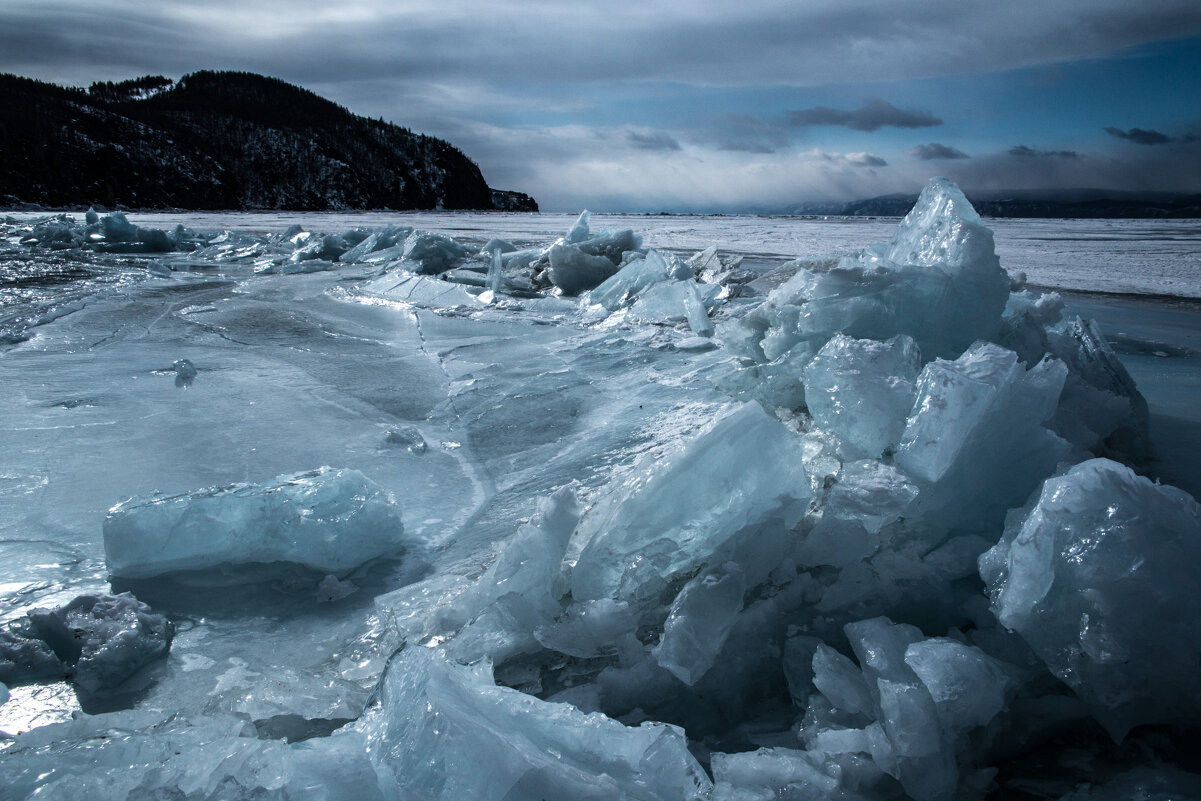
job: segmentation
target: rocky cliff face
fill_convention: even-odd
[[[0,75],[0,200],[58,206],[97,204],[141,208],[326,210],[335,209],[492,209],[537,211],[537,204],[528,196],[489,188],[475,163],[449,143],[383,121],[363,118],[302,88],[251,73],[197,71],[175,82],[157,75],[119,83],[96,83],[88,90],[65,88],[11,75]]]

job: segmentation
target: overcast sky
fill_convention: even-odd
[[[353,110],[449,140],[477,162],[491,186],[528,192],[547,210],[706,211],[772,210],[809,200],[850,199],[918,190],[930,175],[946,174],[971,191],[1092,187],[1096,188],[1201,192],[1201,0],[1011,0],[1007,2],[862,0],[610,0],[600,4],[569,0],[339,0],[185,0],[153,4],[135,0],[0,0],[0,70],[75,86],[158,73],[174,78],[198,69],[248,69],[300,84]]]

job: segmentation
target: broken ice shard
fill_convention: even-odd
[[[902,333],[912,336],[925,359],[941,356],[953,358],[978,339],[990,339],[998,332],[1009,292],[1009,279],[995,255],[992,234],[953,183],[937,178],[930,181],[888,245],[868,247],[854,257],[806,262],[792,277],[772,291],[763,304],[746,316],[744,324],[762,344],[762,356],[770,361],[801,340],[821,344],[837,333],[857,338],[884,340]]]
[[[599,501],[583,520],[575,535],[585,544],[572,574],[572,593],[576,600],[643,597],[669,578],[707,564],[717,566],[730,559],[741,563],[751,587],[773,569],[781,557],[783,533],[802,516],[812,493],[802,465],[800,438],[753,403],[733,408],[685,446],[683,450],[663,460],[647,459],[636,467],[632,476]]]
[[[409,646],[393,657],[378,691],[378,703],[354,728],[365,736],[369,755],[380,776],[380,786],[395,788],[388,798],[419,798],[431,801],[545,799],[679,801],[708,797],[712,784],[689,751],[682,729],[662,723],[647,723],[631,728],[599,713],[586,714],[570,704],[549,702],[494,683],[488,661],[469,666],[456,664],[439,651]]]
[[[147,664],[166,655],[174,634],[172,623],[129,594],[99,594],[82,595],[58,609],[34,609],[0,635],[0,679],[11,683],[68,675],[82,688],[94,694],[110,692]]]
[[[652,249],[643,257],[631,261],[589,293],[586,301],[590,304],[599,304],[611,312],[633,303],[641,293],[658,283],[670,280],[682,281],[693,278],[692,269],[671,254],[665,254]]]
[[[465,255],[465,249],[452,239],[443,235],[421,231],[414,231],[404,240],[402,255],[404,259],[419,263],[423,274],[434,274],[444,271]]]
[[[1025,515],[1013,516],[1000,542],[980,558],[980,570],[992,597],[994,611],[1002,624],[1020,634],[1054,673],[1091,706],[1094,716],[1117,738],[1141,723],[1194,722],[1201,711],[1201,619],[1186,612],[1201,594],[1196,566],[1201,563],[1201,508],[1190,495],[1173,487],[1159,485],[1110,460],[1093,458],[1044,483],[1036,503]]]
[[[814,757],[848,754],[870,755],[878,770],[897,778],[911,798],[925,801],[953,798],[961,776],[958,758],[971,748],[966,734],[988,724],[1004,709],[1011,684],[1003,666],[979,649],[948,638],[925,638],[918,628],[877,617],[846,625],[845,634],[859,662],[858,667],[847,657],[825,644],[818,644],[813,659],[813,682],[820,695],[812,695],[801,736]]]
[[[590,255],[574,245],[561,243],[552,246],[548,253],[550,265],[548,276],[551,282],[566,295],[575,295],[582,291],[593,289],[618,271],[618,265],[603,256]]]
[[[399,507],[391,495],[357,471],[324,467],[312,471],[282,476],[263,484],[244,483],[202,489],[178,495],[135,498],[115,506],[104,521],[103,533],[108,572],[116,578],[146,578],[177,571],[208,569],[230,564],[287,562],[342,576],[365,562],[398,551],[403,530]]]
[[[912,337],[903,335],[881,342],[854,339],[839,334],[830,339],[804,369],[805,398],[816,425],[835,433],[844,444],[849,455],[876,458],[898,441],[905,427],[905,420],[913,404],[914,386],[922,360]]]
[[[1008,509],[1022,504],[1042,479],[1052,474],[1057,464],[1069,454],[1070,445],[1047,428],[1068,372],[1063,362],[1048,357],[1026,371],[1015,353],[989,343],[977,343],[953,362],[937,360],[926,365],[917,382],[917,396],[895,454],[895,464],[915,479],[933,484],[917,502],[928,523],[989,532],[1000,526]]]
[[[657,662],[686,684],[693,685],[713,666],[742,607],[745,584],[741,568],[733,561],[694,578],[681,591],[673,603],[665,625],[662,639],[655,653]]]

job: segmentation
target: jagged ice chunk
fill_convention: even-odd
[[[356,470],[325,468],[282,476],[264,484],[238,484],[204,489],[178,495],[134,498],[111,509],[103,528],[107,566],[111,575],[126,578],[145,578],[181,570],[202,570],[227,564],[289,562],[327,573],[342,575],[370,560],[398,551],[404,529],[396,500]]]

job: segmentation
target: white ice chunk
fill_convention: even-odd
[[[826,493],[821,515],[802,543],[796,555],[800,562],[808,566],[826,565],[844,567],[871,556],[883,545],[882,529],[906,517],[919,493],[919,488],[894,466],[873,460],[863,460],[844,464]]]
[[[629,312],[630,318],[654,323],[687,321],[693,332],[700,336],[712,336],[714,329],[706,307],[712,303],[721,288],[714,285],[700,285],[691,278],[681,281],[665,281],[649,287],[637,298]]]
[[[642,238],[629,229],[612,230],[604,229],[600,233],[593,235],[582,241],[569,243],[576,245],[583,253],[594,256],[603,256],[616,265],[621,265],[626,259],[627,254],[641,254]]]
[[[523,525],[502,550],[494,563],[457,601],[464,617],[470,617],[469,622],[448,647],[453,656],[468,662],[487,657],[499,660],[518,652],[537,647],[533,635],[535,629],[553,619],[561,610],[558,599],[566,589],[558,580],[565,550],[579,519],[579,506],[572,489],[564,487],[540,502],[537,513],[530,523]]]
[[[897,264],[937,267],[952,274],[975,273],[991,279],[1001,270],[996,254],[993,235],[956,185],[945,178],[935,177],[930,179],[913,208],[901,222],[889,245],[888,259]]]
[[[355,470],[324,467],[308,472],[286,475],[264,484],[243,483],[204,489],[178,495],[134,498],[111,509],[102,527],[109,574],[125,578],[145,578],[176,571],[209,569],[225,564],[289,562],[326,573],[345,574],[367,561],[398,551],[403,530],[399,506],[390,494]]]
[[[637,619],[627,602],[610,599],[600,599],[572,604],[552,623],[538,628],[533,634],[543,646],[567,655],[584,658],[612,655],[624,648],[632,647],[641,651],[641,644],[634,636],[637,626]]]
[[[817,648],[813,656],[812,665],[814,686],[838,709],[855,714],[872,715],[874,708],[873,696],[864,680],[863,675],[856,665],[848,657],[821,643]]]
[[[652,249],[643,257],[630,262],[588,294],[587,303],[591,305],[598,304],[610,311],[614,311],[633,302],[643,292],[658,283],[670,280],[681,281],[693,277],[691,269],[674,256]]]
[[[736,563],[731,562],[691,579],[676,597],[664,626],[663,636],[655,652],[657,662],[687,685],[694,685],[712,667],[726,640],[742,607],[746,587],[742,569]]]
[[[428,450],[428,445],[420,430],[413,426],[400,426],[388,431],[384,440],[387,444],[402,447],[414,454],[423,454]]]
[[[503,254],[515,252],[517,249],[514,245],[506,240],[496,238],[492,238],[481,248],[480,253],[482,255],[490,254],[496,252]]]
[[[583,241],[589,238],[590,234],[590,228],[591,212],[587,210],[583,210],[564,237],[563,242],[567,244],[575,244]]]
[[[375,252],[391,248],[404,241],[414,230],[410,227],[400,227],[390,226],[385,229],[373,232],[354,246],[339,256],[338,260],[347,263],[363,261],[366,256]],[[399,251],[396,258],[400,258]]]
[[[903,335],[881,342],[853,339],[840,334],[828,341],[804,369],[805,395],[810,412],[819,426],[835,433],[846,445],[850,455],[875,458],[899,440],[914,399],[914,384],[920,368],[920,355],[912,338]]]
[[[805,406],[806,398],[804,384],[801,378],[803,368],[811,359],[814,354],[812,346],[807,343],[799,343],[769,363],[749,362],[745,360],[732,364],[731,371],[721,376],[717,383],[720,389],[741,400],[757,400],[770,407],[780,407],[790,410],[798,410]]]
[[[918,393],[895,456],[895,463],[914,478],[936,485],[933,491],[924,490],[918,503],[930,523],[940,529],[946,525],[973,526],[981,531],[1002,523],[1006,509],[1022,504],[1041,479],[1053,473],[1059,461],[1067,456],[1070,446],[1044,426],[1053,414],[1068,370],[1061,361],[1048,358],[1026,371],[1012,352],[991,344],[978,343],[953,362],[939,360],[927,364],[918,381]]]
[[[869,692],[874,696],[879,722],[889,743],[889,756],[882,768],[897,778],[910,796],[919,801],[937,801],[952,797],[958,782],[958,768],[950,744],[946,741],[935,703],[931,695],[904,660],[909,645],[925,639],[920,630],[913,626],[893,623],[885,618],[877,618],[846,625],[845,632],[858,658]]]
[[[954,185],[942,179],[932,179],[889,246],[868,247],[855,257],[807,262],[792,277],[771,291],[764,303],[743,321],[763,343],[763,354],[769,360],[801,340],[822,343],[838,332],[857,338],[881,340],[907,333],[916,341],[924,358],[956,356],[976,339],[990,339],[997,334],[1009,292],[1009,280],[993,252],[992,235]]]
[[[575,600],[640,596],[657,583],[707,563],[718,564],[733,558],[742,564],[752,587],[779,563],[781,544],[772,544],[803,514],[811,493],[802,464],[802,447],[798,437],[764,412],[758,404],[744,404],[724,414],[677,453],[665,459],[646,459],[636,466],[632,476],[601,499],[583,519],[576,535],[585,544],[572,575],[572,592]]]
[[[947,638],[931,638],[908,645],[905,655],[905,662],[917,675],[933,698],[944,727],[955,737],[972,729],[986,725],[1005,708],[1007,692],[1012,684],[1002,665],[978,648]]]
[[[1096,718],[1117,738],[1138,724],[1195,721],[1201,712],[1201,618],[1186,612],[1201,594],[1196,566],[1201,563],[1201,508],[1191,496],[1173,487],[1157,485],[1124,466],[1105,459],[1094,459],[1072,467],[1066,474],[1046,481],[1036,503],[1023,518],[1015,516],[998,544],[980,558],[980,573],[988,584],[995,614],[1003,625],[1020,633],[1050,669],[1090,705]]]
[[[503,274],[503,261],[501,257],[501,250],[498,248],[491,252],[490,264],[487,276],[487,287],[494,295],[500,291]]]
[[[837,767],[832,771],[825,767],[819,755],[787,748],[765,748],[752,752],[712,754],[711,762],[715,785],[715,798],[719,801],[770,801],[776,799],[833,799],[842,797],[839,792],[841,784],[837,775]]]
[[[844,464],[836,482],[827,493],[827,506],[830,513],[841,517],[855,519],[870,533],[875,534],[887,525],[902,517],[918,494],[917,488],[895,467],[876,460],[864,460]]]
[[[548,702],[493,683],[490,665],[485,661],[469,667],[456,664],[437,651],[409,646],[392,659],[378,692],[379,705],[354,726],[366,736],[369,754],[391,799],[421,798],[430,801],[506,801],[646,799],[673,801],[707,797],[712,788],[706,774],[689,752],[683,730],[661,723],[645,723],[634,729],[598,713],[586,714],[570,704]]]
[[[1149,414],[1146,402],[1132,378],[1094,322],[1078,318],[1062,323],[1048,332],[1048,349],[1066,363],[1070,369],[1055,419],[1055,429],[1081,448],[1138,462],[1147,459],[1152,451],[1149,430]]]
[[[173,367],[176,374],[175,385],[179,387],[186,387],[191,385],[197,376],[197,370],[191,361],[187,359],[181,359],[174,362]]]
[[[329,262],[337,261],[350,247],[341,235],[326,235],[324,236],[311,236],[307,242],[299,243],[297,247],[289,257],[288,262],[294,265],[300,262],[315,260]]]
[[[618,272],[618,266],[608,258],[588,254],[572,244],[555,244],[548,252],[550,267],[548,273],[549,280],[566,295],[574,295],[594,288]]]
[[[420,263],[422,273],[435,274],[450,268],[453,264],[464,256],[466,252],[464,248],[448,236],[422,231],[413,231],[404,241],[402,258]]]

